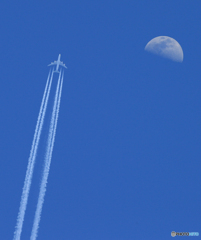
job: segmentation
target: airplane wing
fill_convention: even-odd
[[[58,63],[58,61],[55,61],[53,62],[47,66],[57,65]],[[64,63],[60,61],[59,64],[60,65],[66,68],[67,68]]]
[[[55,61],[53,62],[47,66],[56,65],[57,63],[57,61]]]
[[[60,62],[59,65],[63,66],[63,67],[67,68],[63,62]]]

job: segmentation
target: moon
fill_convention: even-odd
[[[159,36],[154,38],[150,41],[149,41],[145,47],[145,50],[152,53],[177,62],[182,62],[183,60],[183,51],[179,43],[174,39],[170,37],[166,36]]]

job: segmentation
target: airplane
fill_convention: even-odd
[[[64,63],[60,61],[61,55],[62,54],[59,54],[58,59],[59,60],[55,61],[48,65],[49,66],[56,65],[56,68],[54,72],[58,72],[59,74],[58,68],[59,70],[59,65],[63,66],[63,67],[67,68]]]

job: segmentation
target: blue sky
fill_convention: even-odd
[[[1,190],[0,203],[0,236],[1,240],[12,239],[31,145],[39,109],[49,70],[47,65],[61,55],[61,59],[68,68],[65,72],[63,90],[57,132],[44,207],[40,226],[38,240],[96,240],[171,239],[170,231],[191,232],[200,232],[201,212],[200,169],[201,147],[201,103],[200,99],[201,85],[200,70],[201,36],[199,28],[201,21],[200,15],[201,3],[197,1],[176,0],[108,1],[53,1],[40,2],[24,1],[16,2],[0,1],[0,28],[1,32],[0,45],[1,86],[0,91],[0,109],[1,113],[0,124],[0,186]],[[179,41],[184,53],[184,62],[178,63],[151,54],[144,51],[145,44],[153,38],[162,35],[169,36]],[[23,232],[22,239],[29,239],[41,177],[43,162],[42,148],[46,142],[42,139],[37,161]],[[44,137],[48,129],[47,123],[43,131]],[[47,122],[51,113],[50,107],[47,116]]]

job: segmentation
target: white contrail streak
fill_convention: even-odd
[[[25,179],[22,193],[21,198],[20,206],[18,214],[17,221],[15,229],[14,236],[13,240],[20,240],[23,224],[29,195],[31,184],[33,173],[35,161],[37,153],[38,146],[42,129],[45,115],[51,87],[53,75],[53,70],[51,74],[49,73],[46,85],[44,92],[42,101],[38,117],[36,126],[33,140],[27,167]]]
[[[45,164],[42,179],[37,206],[34,219],[30,240],[36,240],[38,232],[39,225],[41,217],[42,207],[43,207],[44,199],[46,191],[47,183],[50,167],[52,155],[54,144],[56,132],[57,124],[59,113],[60,103],[62,90],[63,78],[63,73],[61,77],[61,72],[60,72],[56,91],[53,108],[50,126],[48,138],[47,143],[47,147],[45,157]]]

